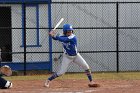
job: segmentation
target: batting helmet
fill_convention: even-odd
[[[71,24],[64,24],[63,27],[63,32],[71,31],[74,30]]]

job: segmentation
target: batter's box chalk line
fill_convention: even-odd
[[[94,89],[90,90],[85,90],[84,92],[80,91],[74,92],[63,92],[65,91],[61,92],[47,92],[50,93],[93,93],[95,91],[99,91],[97,89]]]

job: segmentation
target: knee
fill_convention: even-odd
[[[61,76],[65,74],[66,73],[57,73],[58,76]]]
[[[91,69],[87,69],[86,71],[85,69],[85,73],[88,74],[86,75],[91,74]]]

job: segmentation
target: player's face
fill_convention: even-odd
[[[66,35],[69,36],[72,34],[72,31],[67,31]]]

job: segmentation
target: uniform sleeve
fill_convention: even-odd
[[[72,40],[67,37],[60,36],[56,36],[56,39],[60,41],[65,43],[66,42],[71,41],[69,40]]]
[[[57,36],[60,36],[60,33],[57,33],[53,38],[52,36],[53,40],[59,40],[55,37]]]
[[[59,40],[55,37],[52,37],[54,41],[55,40]]]

